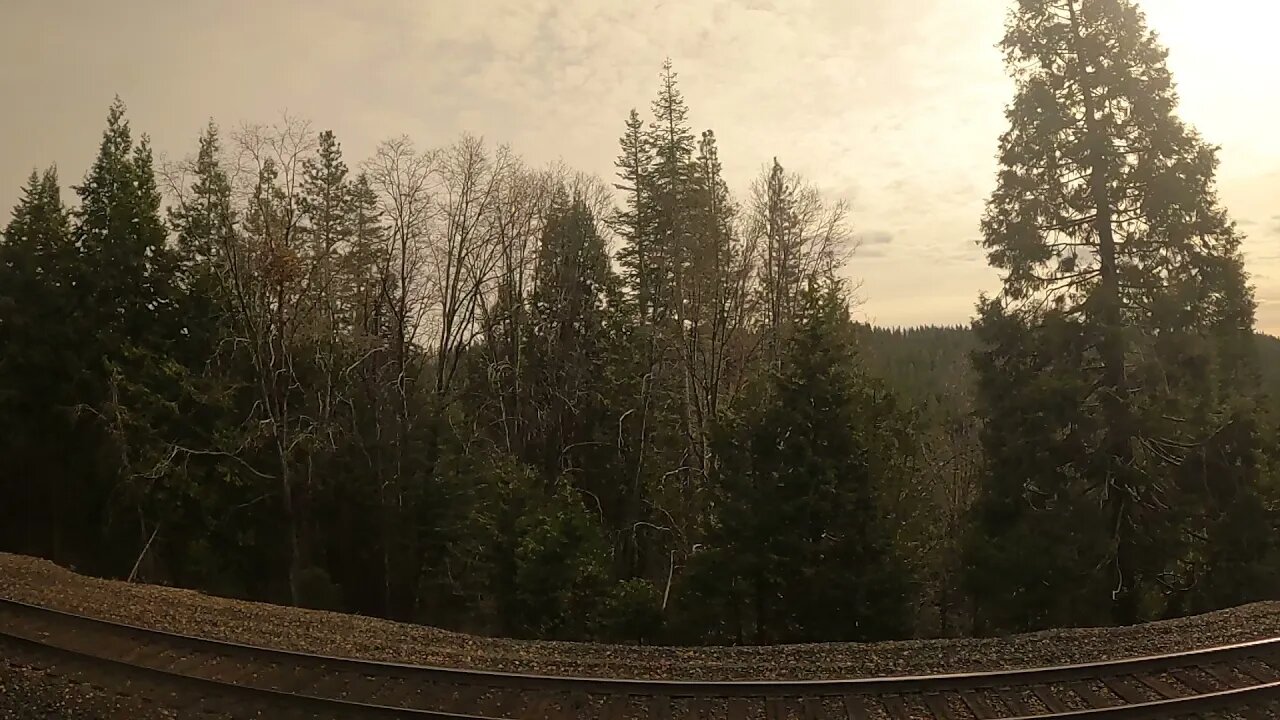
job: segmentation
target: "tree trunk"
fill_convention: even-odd
[[[1104,451],[1108,459],[1105,481],[1104,496],[1110,509],[1110,520],[1114,533],[1115,552],[1111,564],[1118,584],[1112,594],[1112,620],[1120,624],[1136,623],[1138,611],[1134,587],[1135,572],[1131,545],[1128,489],[1119,475],[1133,463],[1131,441],[1133,435],[1128,406],[1128,391],[1125,362],[1126,352],[1113,223],[1113,211],[1108,180],[1109,138],[1099,126],[1093,88],[1084,68],[1077,64],[1077,77],[1083,97],[1086,130],[1090,144],[1090,193],[1095,212],[1095,229],[1098,239],[1101,282],[1097,297],[1102,325],[1099,349],[1103,366],[1103,409],[1107,425]],[[1082,39],[1074,0],[1068,0],[1067,4],[1077,42]]]

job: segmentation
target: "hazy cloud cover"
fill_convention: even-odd
[[[648,111],[664,56],[674,61],[695,129],[715,129],[728,181],[743,196],[751,177],[775,156],[835,198],[847,199],[863,242],[850,270],[860,280],[865,318],[884,324],[957,323],[971,317],[977,294],[998,284],[975,241],[984,200],[994,181],[996,142],[1012,91],[997,48],[1009,2],[1002,0],[468,0],[211,0],[207,2],[46,0],[7,3],[0,32],[0,92],[8,104],[0,120],[0,201],[7,210],[30,169],[57,162],[66,186],[78,182],[96,150],[108,103],[117,92],[126,102],[135,131],[150,133],[157,150],[174,158],[193,152],[198,131],[211,115],[228,129],[243,121],[271,122],[284,110],[335,131],[353,165],[385,137],[406,133],[423,146],[444,144],[465,131],[510,144],[533,164],[557,161],[608,177],[628,110]],[[1274,129],[1277,97],[1256,79],[1280,75],[1280,60],[1269,48],[1280,11],[1252,0],[1146,0],[1150,21],[1171,48],[1170,62],[1184,99],[1182,115],[1221,148],[1220,195],[1250,238],[1245,245],[1258,288],[1260,326],[1280,333],[1280,281],[1272,281],[1280,241],[1280,139]]]

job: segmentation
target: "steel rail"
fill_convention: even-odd
[[[1280,699],[1280,680],[1241,688],[1205,693],[1192,696],[1101,708],[1084,709],[1061,713],[1021,716],[1010,720],[1162,720],[1201,712],[1227,710],[1249,706],[1255,703]]]
[[[830,695],[877,692],[909,693],[971,688],[1045,684],[1151,672],[1191,665],[1201,665],[1273,650],[1280,653],[1280,637],[1172,653],[1104,661],[1009,670],[835,679],[767,680],[664,680],[546,675],[413,664],[322,655],[188,635],[77,614],[13,600],[0,598],[0,607],[18,608],[22,612],[41,614],[188,645],[206,647],[226,654],[239,654],[358,672],[379,671],[401,677],[408,675],[420,679],[532,689],[608,693],[665,694],[684,697],[701,696]]]
[[[165,643],[263,662],[376,676],[518,690],[681,698],[711,697],[722,698],[933,694],[975,689],[1031,687],[1082,680],[1097,680],[1199,666],[1280,651],[1280,638],[1117,660],[1001,671],[895,676],[826,680],[654,680],[544,675],[444,667],[327,656],[193,636],[102,619],[8,599],[0,598],[0,637],[84,661],[105,664],[168,682],[190,685],[193,690],[272,700],[323,711],[354,710],[362,717],[456,720],[496,720],[480,716],[371,704],[244,685],[190,675],[49,644],[2,629],[3,619],[11,613],[47,618],[60,623],[101,628],[143,641]],[[1136,720],[1140,718],[1162,718],[1280,700],[1279,681],[1188,696],[1082,710],[1023,716],[1018,719]]]
[[[499,718],[420,709],[395,707],[330,698],[237,684],[175,672],[64,648],[0,630],[0,639],[41,653],[53,655],[74,662],[84,662],[120,670],[143,679],[181,687],[200,694],[215,693],[224,698],[236,698],[251,702],[272,702],[284,704],[296,709],[348,715],[358,712],[358,717],[373,720],[402,720],[406,718],[421,720],[504,720]]]

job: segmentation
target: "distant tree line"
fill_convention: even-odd
[[[55,170],[32,174],[0,245],[0,550],[42,555],[91,573],[181,585],[205,591],[517,636],[692,643],[858,640],[1146,620],[1274,596],[1277,582],[1274,412],[1267,410],[1239,234],[1214,197],[1215,151],[1179,121],[1164,55],[1130,0],[1024,0],[1011,15],[1004,48],[1018,85],[982,234],[1004,289],[981,300],[975,328],[883,331],[852,323],[846,267],[854,248],[848,211],[773,159],[739,201],[724,183],[715,134],[694,132],[670,62],[649,113],[625,118],[613,184],[562,167],[536,168],[471,136],[428,150],[401,136],[351,165],[334,134],[295,120],[223,133],[210,122],[190,159],[156,168],[146,136],[136,139],[119,100],[110,109],[98,156],[68,205]]]

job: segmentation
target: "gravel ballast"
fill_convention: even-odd
[[[1,657],[0,662],[0,718],[12,720],[173,720],[180,716],[176,711],[138,697],[111,692],[93,684],[76,679],[9,657]]]
[[[895,641],[880,643],[830,643],[760,647],[663,647],[518,640],[481,637],[354,615],[308,610],[215,597],[189,590],[105,580],[79,575],[41,559],[0,553],[0,596],[80,614],[186,634],[312,653],[439,666],[547,674],[655,679],[817,679],[1009,669],[1097,661],[1188,650],[1280,636],[1280,602],[1258,603],[1203,615],[1129,627],[1065,629],[997,638]]]

